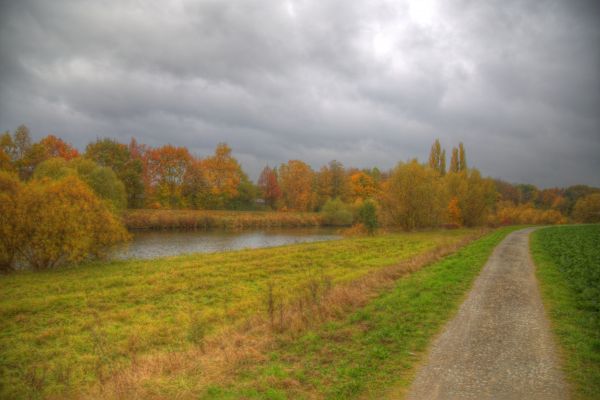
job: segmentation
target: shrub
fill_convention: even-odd
[[[57,180],[72,175],[76,176],[84,182],[93,190],[96,195],[105,200],[113,207],[118,210],[122,209],[126,206],[127,200],[124,184],[118,178],[112,169],[100,166],[94,162],[90,160],[79,158],[68,161],[61,158],[51,158],[39,164],[34,171],[34,178],[38,179],[47,178]]]
[[[600,223],[600,193],[594,193],[581,198],[577,201],[574,207],[573,212],[573,217],[577,222],[590,223]]]
[[[370,200],[366,200],[358,209],[357,221],[364,226],[368,234],[372,235],[378,227],[378,223],[377,212],[376,206],[374,202]]]
[[[543,210],[537,209],[530,203],[516,206],[510,202],[501,202],[496,213],[490,220],[492,225],[530,224],[562,224],[566,223],[566,218],[557,210]]]
[[[17,228],[20,219],[17,197],[21,189],[21,184],[16,176],[4,171],[0,171],[0,271],[9,271],[13,269],[14,261],[19,249],[19,247],[24,239],[21,235],[22,233]]]
[[[64,263],[79,262],[91,256],[101,257],[109,246],[128,239],[129,235],[118,220],[101,200],[96,197],[89,187],[75,176],[68,176],[58,180],[43,179],[31,181],[24,185],[18,185],[12,192],[2,189],[2,196],[12,196],[12,208],[7,209],[6,216],[2,218],[2,231],[10,231],[8,237],[12,237],[17,243],[10,259],[11,267],[15,266],[15,256],[35,269],[47,269]],[[11,253],[3,250],[10,257]]]
[[[340,226],[348,226],[352,224],[353,220],[353,214],[351,209],[349,205],[348,205],[338,198],[327,200],[322,209],[323,221],[325,225]]]

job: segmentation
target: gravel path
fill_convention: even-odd
[[[494,251],[454,319],[450,321],[433,344],[427,360],[418,371],[407,397],[414,400],[437,399],[564,399],[570,397],[561,371],[534,273],[534,267],[529,254],[528,238],[532,228],[511,233]]]

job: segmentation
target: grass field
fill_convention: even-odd
[[[561,347],[566,372],[574,393],[574,397],[580,399],[600,399],[600,225],[577,225],[571,226],[544,228],[533,233],[531,241],[532,253],[538,268],[537,272],[541,285],[544,301],[553,325],[553,329]]]
[[[241,230],[246,229],[289,228],[302,227],[314,227],[322,225],[322,218],[320,214],[316,213],[253,211],[218,211],[196,210],[160,210],[142,209],[140,210],[125,210],[123,217],[123,222],[128,229],[151,229],[155,230],[178,229],[200,230],[215,229]]]
[[[251,315],[267,313],[269,287],[290,298],[301,288],[314,281],[329,282],[334,286],[353,281],[382,268],[460,241],[476,232],[468,230],[456,230],[391,235],[288,246],[276,248],[184,256],[154,260],[101,263],[37,273],[19,273],[0,277],[0,398],[31,398],[72,396],[110,379],[116,372],[152,355],[182,352],[203,342],[204,338],[216,333],[224,327],[244,323]]]
[[[438,262],[399,280],[393,289],[382,294],[362,308],[347,317],[332,321],[306,333],[299,338],[283,339],[264,362],[239,369],[238,374],[228,384],[216,385],[206,389],[199,398],[212,399],[300,399],[323,398],[331,399],[378,398],[401,396],[410,383],[416,362],[422,357],[433,336],[453,314],[494,248],[508,233],[517,228],[504,228],[488,235]],[[188,384],[196,378],[190,376]],[[167,392],[167,397],[174,394]]]

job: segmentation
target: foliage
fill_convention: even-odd
[[[62,158],[66,160],[70,160],[79,156],[78,150],[72,147],[72,146],[61,139],[53,135],[48,135],[39,142],[46,150],[46,155],[50,158],[54,157],[58,157]]]
[[[352,224],[354,218],[351,207],[338,198],[327,200],[323,207],[321,211],[323,215],[323,221],[325,225],[340,226],[348,226]]]
[[[143,168],[141,157],[135,157],[130,147],[111,139],[105,138],[96,141],[87,145],[85,153],[85,157],[92,160],[101,166],[111,168],[124,185],[127,198],[127,208],[138,208],[143,206],[144,198],[144,187],[142,178]]]
[[[379,226],[377,214],[377,208],[375,202],[371,200],[365,200],[359,207],[357,215],[357,222],[363,225],[369,235],[373,235],[378,227]]]
[[[573,211],[573,217],[576,221],[586,223],[600,223],[600,193],[593,193],[579,199],[575,205]]]
[[[156,201],[165,206],[175,208],[183,206],[182,192],[184,183],[184,178],[189,168],[192,161],[192,157],[186,147],[177,147],[170,145],[166,145],[158,148],[149,149],[143,154],[144,176],[144,181],[148,197],[148,201]]]
[[[501,202],[494,216],[491,217],[490,221],[495,225],[509,225],[514,224],[521,225],[525,224],[529,225],[544,224],[563,224],[567,222],[565,217],[558,210],[541,210],[537,209],[531,204],[524,204],[516,206],[510,202]]]
[[[430,150],[429,163],[429,167],[434,170],[438,172],[442,176],[446,174],[445,150],[442,150],[439,140],[440,139],[436,139]]]
[[[317,227],[323,225],[322,216],[316,213],[282,212],[238,211],[190,210],[157,210],[148,209],[144,210],[129,210],[124,213],[124,224],[131,230],[143,229],[164,230],[172,229],[185,230],[201,230],[216,229],[235,230],[280,228]]]
[[[23,185],[17,184],[4,176],[3,182],[2,195],[8,197],[11,205],[7,208],[3,207],[2,231],[7,233],[6,240],[2,240],[2,259],[9,262],[10,267],[15,267],[16,257],[36,269],[47,269],[63,263],[73,263],[82,261],[90,256],[99,257],[109,246],[127,239],[128,234],[108,208],[94,195],[87,185],[74,176],[70,175],[57,180],[33,180]]]
[[[350,177],[351,192],[354,199],[364,200],[375,197],[379,193],[379,189],[378,184],[374,177],[367,173],[363,171],[354,172]]]
[[[349,200],[350,192],[350,186],[346,172],[342,163],[335,160],[333,160],[327,165],[322,167],[316,175],[316,193],[318,201],[318,207],[322,207],[329,199],[339,198],[345,202]]]
[[[271,208],[275,208],[278,202],[282,195],[281,190],[279,186],[276,170],[266,166],[262,171],[259,178],[258,183],[258,187],[265,202],[267,206]]]
[[[117,177],[113,170],[107,167],[102,167],[90,160],[79,158],[73,159],[68,162],[62,158],[51,158],[37,165],[33,175],[37,179],[47,178],[54,179],[60,179],[69,176],[76,176],[88,185],[98,197],[108,202],[112,208],[119,210],[126,206],[126,195],[124,185]]]
[[[448,209],[447,207],[448,215],[448,220],[450,224],[457,226],[462,226],[462,216],[460,210],[458,197],[453,196],[448,204]]]
[[[416,159],[407,163],[400,163],[394,170],[383,190],[382,205],[387,221],[391,224],[400,226],[405,229],[410,230],[423,227],[436,226],[440,224],[444,213],[445,195],[441,180],[438,173],[418,163]]]
[[[567,375],[575,391],[574,398],[581,399],[596,399],[600,397],[600,329],[600,245],[600,225],[550,227],[536,231],[532,236],[532,253],[537,265],[537,274],[541,283],[543,298],[553,323],[552,327],[563,350]]]
[[[243,175],[240,166],[236,159],[231,156],[231,149],[226,143],[220,143],[217,147],[213,156],[203,160],[207,180],[212,198],[211,208],[222,208],[239,194],[239,186],[242,181]]]
[[[162,353],[167,355],[195,346],[197,337],[192,319],[203,322],[202,333],[212,333],[224,327],[242,322],[261,309],[266,286],[275,279],[280,290],[294,294],[316,276],[328,275],[335,284],[354,280],[380,268],[408,260],[444,244],[459,242],[473,231],[449,231],[391,235],[286,246],[282,247],[139,261],[123,261],[91,264],[84,267],[30,274],[20,273],[0,277],[0,324],[3,328],[0,343],[3,353],[0,359],[0,374],[3,384],[0,388],[0,398],[62,398],[72,391],[84,390],[88,385],[119,371],[145,355]],[[26,376],[37,371],[44,371],[45,377],[36,388],[31,386]],[[186,377],[173,375],[177,381]]]
[[[279,180],[283,195],[283,201],[284,205],[288,210],[301,211],[308,211],[312,210],[315,203],[315,197],[313,189],[314,177],[314,173],[310,167],[305,163],[299,160],[290,160],[287,164],[282,164],[279,168]]]
[[[19,205],[19,195],[22,189],[21,184],[16,176],[5,171],[0,171],[0,272],[7,272],[13,270],[16,257],[24,242],[27,238],[22,234],[26,233],[18,226],[25,217],[21,214],[23,210]]]

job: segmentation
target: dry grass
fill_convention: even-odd
[[[149,210],[127,210],[123,216],[124,225],[129,229],[138,230],[161,230],[174,229],[197,230],[220,229],[235,230],[280,228],[317,227],[323,224],[320,214],[314,213],[280,212],[238,211],[177,210]]]
[[[460,240],[440,245],[431,250],[394,265],[373,271],[355,280],[333,286],[331,279],[325,275],[306,282],[301,289],[293,293],[285,292],[273,285],[269,285],[264,298],[266,312],[248,319],[237,327],[225,329],[208,338],[202,338],[191,350],[176,352],[164,352],[135,359],[131,366],[97,385],[89,392],[78,397],[87,398],[130,399],[159,399],[168,398],[168,382],[177,382],[177,376],[194,375],[193,387],[175,388],[178,398],[195,398],[206,387],[213,384],[223,385],[234,378],[236,372],[245,366],[265,361],[270,350],[274,349],[279,341],[293,339],[301,335],[311,328],[328,321],[340,319],[366,304],[381,292],[392,287],[396,280],[437,261],[483,235],[487,231],[479,231]]]

